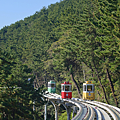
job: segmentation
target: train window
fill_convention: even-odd
[[[86,85],[83,86],[83,91],[86,91]]]
[[[64,91],[64,86],[61,86],[61,91]]]
[[[69,86],[69,91],[71,91],[71,86]]]
[[[92,85],[87,85],[87,91],[92,91]]]
[[[51,84],[48,83],[48,87],[51,87]]]
[[[51,84],[51,87],[55,87],[55,84]]]
[[[93,93],[95,89],[94,86],[93,84],[93,86]]]
[[[69,91],[70,87],[71,86],[65,86],[65,91]]]

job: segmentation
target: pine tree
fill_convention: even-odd
[[[104,66],[103,70],[104,69],[105,70],[107,78],[109,81],[110,86],[111,90],[116,106],[118,106],[118,101],[116,97],[113,83],[116,81],[113,76],[112,74],[114,73],[113,71],[115,70],[116,74],[118,70],[119,71],[119,64],[116,64],[116,58],[118,55],[116,54],[119,54],[118,48],[119,48],[120,35],[119,28],[120,24],[119,17],[120,17],[119,12],[119,4],[118,0],[113,1],[111,0],[99,0],[95,3],[98,7],[99,12],[94,12],[93,18],[94,16],[95,20],[90,22],[97,28],[97,32],[98,36],[96,39],[96,41],[97,41],[101,44],[100,49],[95,53],[100,57],[98,58],[102,59],[102,63]],[[119,78],[118,76],[117,78]]]
[[[40,106],[44,104],[44,103],[41,98],[42,96],[39,94],[40,90],[40,89],[37,91],[34,90],[33,85],[33,81],[34,79],[30,73],[31,73],[31,69],[27,67],[27,65],[18,64],[14,59],[14,57],[11,57],[11,55],[4,53],[0,50],[0,92],[1,90],[0,97],[0,115],[1,119],[12,119],[27,118],[32,120],[33,119],[33,115],[36,114],[32,109],[33,105],[32,101],[37,101],[35,105]],[[30,82],[29,80],[28,82],[28,78],[31,78]]]

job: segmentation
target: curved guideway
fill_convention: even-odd
[[[45,94],[44,97],[46,97],[50,99],[55,99],[60,100],[62,101],[71,103],[77,106],[79,109],[76,116],[71,120],[95,120],[93,119],[98,120],[112,120],[110,119],[116,120],[120,120],[120,109],[114,106],[106,104],[101,102],[93,101],[85,100],[77,98],[67,99],[63,99],[60,97],[62,96],[55,93],[47,93],[49,94]]]
[[[101,102],[94,101],[92,102],[97,103],[106,107],[112,111],[115,116],[117,120],[120,120],[120,109],[114,106],[109,105]]]
[[[75,98],[76,101],[80,101],[86,104],[87,106],[87,104],[92,107],[95,111],[96,113],[96,117],[97,119],[101,119],[101,115],[102,117],[102,119],[105,120],[109,120],[113,119],[116,120],[120,120],[120,109],[118,108],[104,103],[95,101],[82,100],[82,99]],[[100,115],[99,113],[100,111]]]
[[[111,119],[107,113],[103,110],[100,108],[93,105],[87,104],[85,104],[91,106],[94,110],[96,114],[96,119],[99,120],[111,120]]]
[[[79,102],[73,100],[71,101],[75,102],[80,105],[82,109],[81,110],[81,115],[80,113],[77,117],[77,115],[71,120],[83,120],[86,116],[88,114],[88,110],[89,108],[85,105]]]
[[[66,101],[75,105],[79,108],[79,112],[78,110],[77,115],[71,120],[84,120],[82,119],[89,120],[93,120],[95,116],[95,114],[94,109],[90,106],[87,105],[87,107],[84,103],[83,105],[80,101],[75,101],[72,99],[62,99],[60,95],[59,95],[55,93],[49,93],[49,96],[52,96],[57,99],[61,99],[61,100]]]
[[[47,97],[51,99],[54,98],[55,99],[62,100],[62,101],[71,103],[79,108],[79,109],[76,116],[71,120],[83,120],[87,114],[88,113],[88,109],[90,108],[88,108],[84,105],[79,102],[71,100],[72,99],[62,99],[61,96],[55,93],[49,93],[43,96],[46,97]],[[86,118],[86,120],[87,120],[87,119]]]
[[[71,120],[83,120],[84,117],[87,113],[87,107],[85,105],[81,104],[78,102],[74,101],[70,99],[62,99],[60,95],[51,93],[48,94],[57,98],[55,99],[60,99],[64,101],[64,102],[68,102],[73,104],[77,106],[79,109],[76,116]]]
[[[92,101],[84,101],[90,104],[96,105],[97,106],[101,108],[106,110],[112,117],[114,120],[120,120],[118,117],[118,115],[117,117],[115,113],[114,115],[114,112],[109,108],[105,106],[98,103],[96,103]]]
[[[76,103],[78,103],[86,107],[87,109],[87,113],[85,110],[85,113],[81,115],[81,118],[83,118],[79,120],[94,120],[95,116],[95,114],[94,110],[90,105],[79,101],[79,99],[73,98],[71,99],[78,102]]]

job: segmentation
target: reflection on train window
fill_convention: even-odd
[[[65,91],[69,91],[69,86],[65,86]]]
[[[51,87],[51,84],[48,84],[48,87]]]
[[[55,87],[55,84],[51,84],[51,87]]]
[[[69,91],[71,91],[71,84],[69,87]]]
[[[92,85],[87,85],[87,91],[92,91]]]
[[[62,86],[61,89],[61,91],[64,91],[64,86]]]
[[[86,91],[86,85],[83,86],[83,91]]]
[[[95,88],[93,84],[93,91],[95,91]]]

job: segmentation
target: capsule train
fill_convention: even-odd
[[[72,94],[71,87],[72,86],[71,83],[67,82],[65,82],[61,84],[61,98],[63,99],[70,98],[71,99],[72,98]]]
[[[91,82],[93,81],[85,81],[87,82],[83,83],[83,100],[94,100],[95,98],[95,88],[94,83]],[[61,98],[64,99],[71,99],[72,97],[72,84],[68,82],[63,82],[65,83],[61,83]],[[50,82],[48,82],[48,92],[51,93],[56,93],[56,84],[54,80],[50,80]]]
[[[94,85],[92,82],[93,81],[86,81],[86,83],[83,83],[83,99],[86,100],[94,100],[95,98]]]
[[[56,93],[56,86],[55,81],[51,80],[50,81],[49,83],[48,81],[48,92],[51,93]]]

